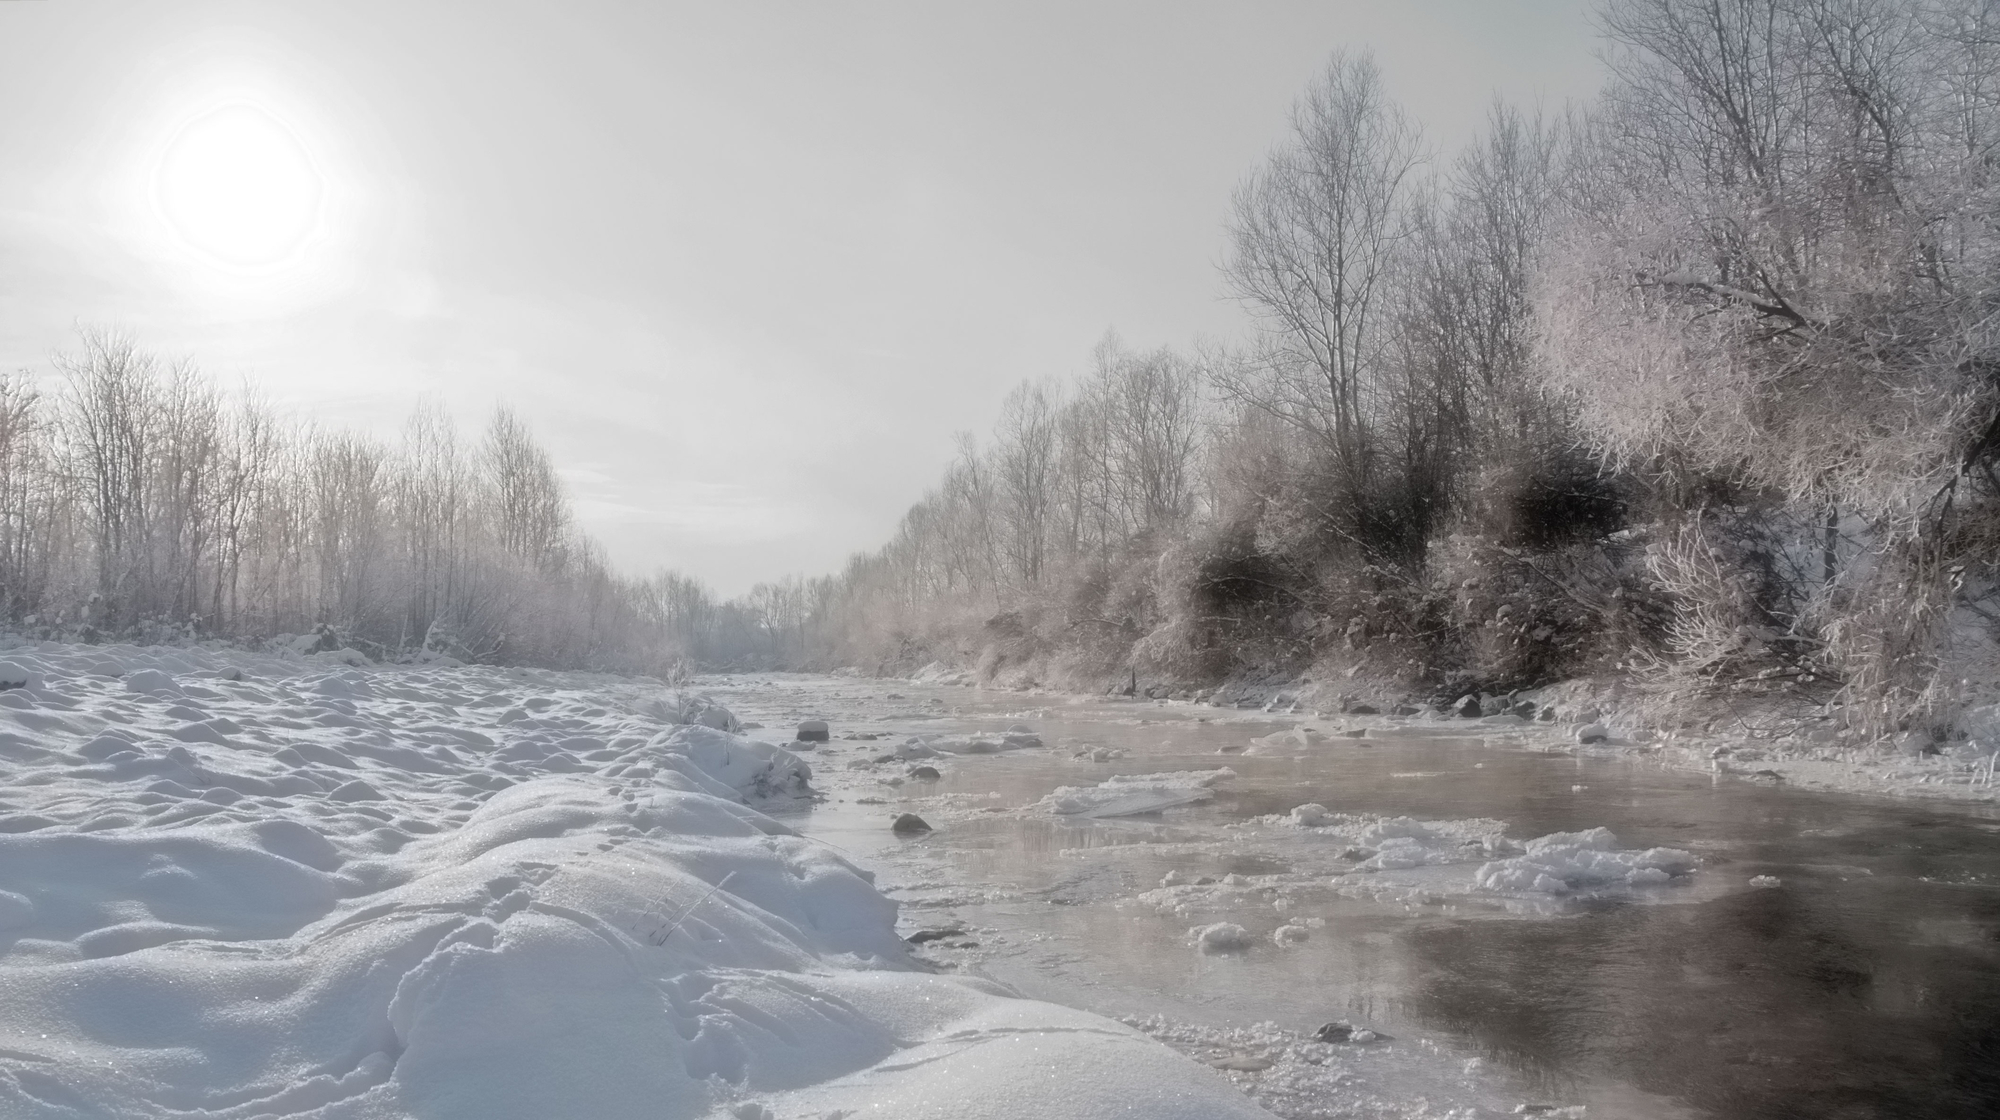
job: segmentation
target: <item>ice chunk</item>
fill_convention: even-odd
[[[1115,776],[1093,787],[1061,786],[1037,802],[1037,806],[1058,815],[1105,818],[1145,814],[1209,799],[1213,796],[1212,785],[1236,776],[1229,768],[1213,770]]]
[[[1312,728],[1294,728],[1249,740],[1248,753],[1285,753],[1302,750],[1324,743],[1327,737]]]
[[[1616,837],[1608,829],[1596,828],[1579,832],[1554,833],[1528,841],[1525,855],[1484,863],[1474,875],[1478,886],[1490,890],[1555,894],[1619,884],[1643,886],[1663,884],[1694,871],[1697,861],[1689,852],[1675,849],[1618,850]]]
[[[993,754],[1008,751],[1039,747],[1043,745],[1039,737],[1029,733],[1007,732],[998,734],[954,735],[935,735],[912,737],[907,743],[914,749],[919,745],[935,753],[968,754]]]
[[[1292,822],[1302,827],[1318,827],[1335,823],[1336,817],[1323,805],[1316,803],[1307,803],[1293,808],[1289,815]]]

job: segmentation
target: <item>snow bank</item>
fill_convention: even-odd
[[[1689,852],[1675,849],[1618,850],[1616,836],[1602,827],[1579,832],[1550,834],[1527,842],[1525,855],[1484,863],[1474,876],[1478,886],[1490,890],[1557,894],[1614,884],[1659,885],[1693,872],[1697,861]]]
[[[1035,805],[1057,815],[1104,818],[1143,814],[1209,799],[1213,796],[1212,786],[1237,775],[1227,767],[1214,770],[1115,776],[1092,787],[1063,786],[1044,797]]]
[[[873,1107],[901,1117],[1074,1116],[1248,1117],[1266,1115],[1219,1078],[1124,1026],[915,968],[869,875],[763,812],[810,797],[810,768],[788,752],[707,726],[658,727],[656,692],[635,682],[472,668],[353,670],[341,664],[204,651],[46,647],[11,652],[25,682],[0,694],[0,1116],[28,1118],[201,1116],[205,1120],[705,1116],[770,1109],[783,1118]]]

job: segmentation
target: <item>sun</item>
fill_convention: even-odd
[[[160,216],[186,246],[228,269],[253,272],[277,268],[297,256],[320,224],[327,186],[312,156],[293,129],[268,111],[247,101],[218,106],[184,123],[163,151],[154,178],[154,200]]]

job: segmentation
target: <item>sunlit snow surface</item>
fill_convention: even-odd
[[[337,662],[204,651],[40,647],[0,654],[29,684],[0,693],[0,1114],[9,1117],[436,1117],[493,1118],[878,1115],[899,1117],[1221,1117],[1266,1115],[1221,1077],[1125,1025],[926,970],[894,933],[895,907],[846,859],[765,814],[808,795],[809,768],[789,752],[706,728],[667,728],[657,686],[622,679],[483,669],[352,669]]]

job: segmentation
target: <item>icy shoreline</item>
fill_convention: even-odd
[[[865,873],[757,808],[809,796],[810,767],[789,752],[711,728],[661,726],[658,685],[627,679],[487,668],[378,668],[214,650],[43,646],[0,652],[0,672],[28,678],[0,695],[0,1113],[19,1117],[148,1116],[369,1118],[707,1116],[786,1120],[881,1109],[898,1116],[1268,1116],[1224,1079],[1128,1026],[926,969],[894,932],[895,908]]]
[[[1555,720],[1528,719],[1504,713],[1490,696],[1486,712],[1474,717],[1444,715],[1415,704],[1381,703],[1343,712],[1311,681],[1225,685],[1193,695],[1127,696],[1036,686],[1024,690],[977,683],[973,675],[932,665],[902,680],[1208,712],[1249,719],[1293,721],[1294,729],[1249,745],[1251,751],[1310,746],[1310,736],[1448,732],[1486,739],[1489,746],[1565,751],[1605,757],[1650,757],[1668,768],[1825,792],[2000,804],[2000,703],[1967,713],[1979,733],[1961,742],[1919,745],[1911,735],[1863,744],[1840,733],[1826,720],[1793,720],[1787,733],[1751,727],[1746,716],[1733,726],[1698,732],[1656,730],[1618,701],[1620,682],[1573,681],[1516,694],[1516,700],[1557,711]],[[1400,707],[1415,714],[1384,714]]]

